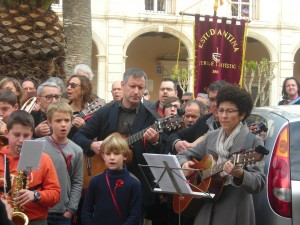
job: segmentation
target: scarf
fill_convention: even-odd
[[[226,134],[224,129],[222,128],[220,128],[219,134],[217,140],[216,152],[218,153],[218,157],[217,164],[219,164],[228,160],[230,148],[231,148],[236,137],[239,133],[243,125],[241,122],[234,128],[234,129],[228,137],[226,139]],[[226,178],[225,185],[232,183],[232,178],[233,177],[229,176]],[[221,176],[225,176],[228,175],[227,173],[223,172],[220,173]]]

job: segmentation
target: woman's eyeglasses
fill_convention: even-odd
[[[72,83],[68,83],[67,86],[68,88],[70,86],[72,89],[77,88],[75,87],[80,86],[80,84]]]
[[[230,115],[234,113],[239,112],[238,108],[237,110],[231,109],[225,109],[227,110],[223,109],[218,109],[218,112],[222,115],[224,112],[226,116]]]
[[[150,93],[145,93],[142,95],[146,96]]]

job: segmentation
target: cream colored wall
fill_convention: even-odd
[[[163,51],[168,52],[169,48],[166,44],[146,48],[147,42],[140,42],[138,36],[144,33],[151,32],[155,32],[159,30],[173,35],[180,39],[181,29],[183,32],[183,41],[188,53],[191,63],[193,58],[193,17],[187,16],[181,17],[178,12],[183,11],[190,13],[213,14],[212,6],[214,1],[210,0],[205,0],[201,1],[195,0],[174,0],[175,6],[175,10],[174,14],[166,14],[148,13],[144,11],[144,0],[125,0],[121,5],[119,0],[91,0],[92,6],[92,17],[93,39],[98,47],[97,58],[94,54],[93,65],[98,62],[98,72],[96,81],[97,91],[98,95],[109,100],[111,97],[110,91],[112,82],[121,78],[126,66],[134,65],[144,67],[148,74],[154,81],[155,88],[159,82],[159,78],[155,74],[155,58],[160,55]],[[258,3],[258,15],[259,21],[253,20],[249,23],[248,36],[254,38],[260,42],[274,63],[277,76],[272,82],[271,105],[276,105],[281,96],[281,85],[286,76],[293,76],[294,60],[299,64],[299,57],[294,57],[300,46],[300,28],[299,5],[299,0],[280,0],[276,1],[272,0],[256,0]],[[218,16],[230,16],[230,7],[227,1],[223,1],[224,5],[218,8]],[[253,52],[246,53],[253,58],[258,54],[264,55],[265,53],[261,51],[261,45],[253,46]],[[154,52],[140,52],[140,49],[150,50]],[[131,44],[144,47],[135,48],[131,48]],[[153,93],[153,98],[157,96]]]
[[[168,54],[172,54],[176,58],[178,44],[179,40],[176,38],[145,37],[138,37],[132,41],[131,46],[130,44],[126,53],[128,57],[126,61],[126,68],[131,67],[139,67],[144,70],[147,74],[149,79],[153,81],[153,91],[150,91],[152,101],[158,99],[158,89],[163,78],[162,74],[158,74],[156,70],[158,66],[161,66],[157,60],[162,59]]]

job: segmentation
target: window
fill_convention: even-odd
[[[62,0],[54,0],[52,6],[57,7],[62,7]]]
[[[231,0],[231,4],[232,16],[240,18],[246,17],[252,19],[252,18],[253,0]]]
[[[145,0],[145,10],[150,12],[161,13],[171,13],[172,9],[172,0]]]

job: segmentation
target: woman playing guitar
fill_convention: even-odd
[[[191,210],[195,210],[195,206],[200,206],[197,210],[194,224],[209,225],[221,225],[225,224],[248,225],[254,225],[255,221],[254,208],[252,200],[252,194],[262,191],[265,188],[266,178],[263,172],[264,164],[263,160],[253,166],[236,166],[231,159],[231,155],[240,153],[241,149],[254,148],[263,144],[262,138],[251,133],[248,128],[243,122],[249,116],[253,106],[251,95],[247,92],[234,85],[229,84],[222,87],[217,94],[217,101],[218,115],[221,127],[208,133],[203,141],[200,142],[195,146],[185,151],[181,152],[177,155],[179,162],[184,170],[185,175],[189,177],[190,183],[197,185],[202,192],[208,192],[216,194],[217,198],[207,200],[198,202],[193,201]],[[214,167],[213,162],[217,166],[221,166],[221,170],[215,175],[207,178],[203,175],[206,168]],[[175,196],[173,204],[174,210],[181,212],[182,208],[181,199]],[[199,171],[197,179],[193,180],[192,175],[196,172],[188,169],[196,167]],[[208,156],[210,156],[209,160],[203,162]],[[195,160],[201,160],[199,163]]]

